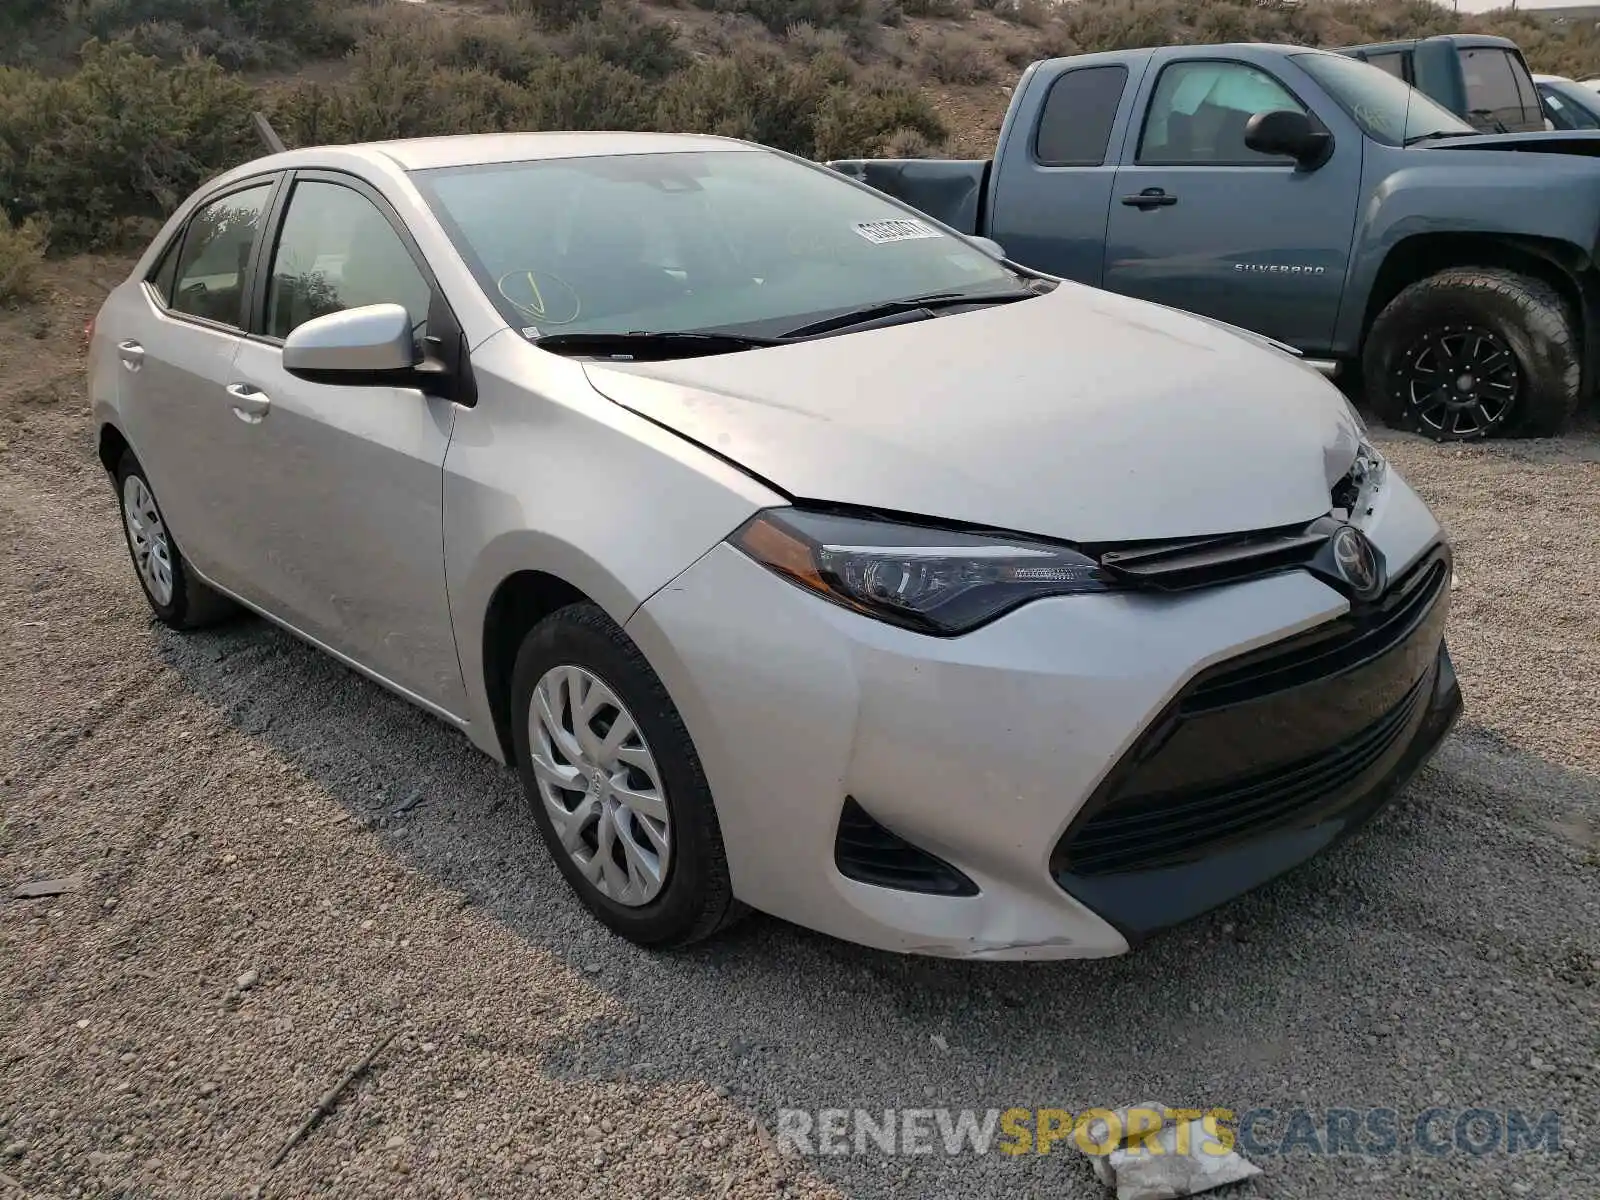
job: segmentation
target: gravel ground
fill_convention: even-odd
[[[780,1107],[1082,1107],[1153,1099],[1205,1108],[1396,1108],[1402,1127],[1430,1105],[1559,1111],[1562,1149],[1523,1155],[1261,1156],[1264,1176],[1228,1194],[1261,1197],[1600,1195],[1600,441],[1595,436],[1457,451],[1394,437],[1385,446],[1454,533],[1460,575],[1450,633],[1470,711],[1435,763],[1367,834],[1265,889],[1119,960],[1045,965],[966,964],[882,956],[758,917],[708,949],[654,957],[601,934],[567,892],[517,808],[516,781],[453,732],[259,621],[183,637],[152,626],[121,545],[110,488],[94,462],[73,352],[99,266],[61,268],[54,304],[0,320],[3,345],[38,338],[0,389],[0,884],[82,872],[80,892],[0,905],[0,1196],[346,1196],[1103,1196],[1077,1155],[780,1158],[767,1134]],[[267,1164],[319,1096],[388,1032],[398,1035],[325,1120],[273,1170]]]

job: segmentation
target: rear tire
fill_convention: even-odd
[[[173,629],[188,630],[215,624],[238,613],[237,605],[196,579],[167,527],[147,476],[132,451],[124,451],[114,476],[125,538],[139,584],[156,618]]]
[[[1565,429],[1580,401],[1582,354],[1574,316],[1558,290],[1541,279],[1498,268],[1460,267],[1446,270],[1409,285],[1384,308],[1369,331],[1362,362],[1370,406],[1387,424],[1444,441],[1461,441],[1494,436],[1551,436]]]
[[[556,866],[590,912],[614,932],[647,948],[678,948],[705,939],[734,923],[746,910],[733,896],[720,828],[708,784],[693,743],[667,691],[634,642],[595,605],[584,602],[564,607],[537,624],[525,637],[515,663],[511,689],[514,748],[525,797]]]

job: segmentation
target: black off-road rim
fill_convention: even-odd
[[[1402,357],[1396,369],[1398,395],[1415,418],[1421,432],[1442,440],[1463,440],[1488,436],[1503,426],[1514,412],[1523,386],[1519,362],[1505,339],[1485,328],[1470,326],[1447,326],[1418,337]]]

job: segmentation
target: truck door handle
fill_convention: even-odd
[[[131,371],[136,371],[141,367],[145,354],[145,349],[139,343],[130,340],[119,343],[118,352],[124,366]]]
[[[266,394],[248,384],[234,383],[226,386],[225,390],[229,397],[234,412],[241,420],[251,424],[259,423],[270,409],[270,399]]]
[[[1151,187],[1143,190],[1139,193],[1122,197],[1121,204],[1145,210],[1175,205],[1178,201],[1178,197],[1168,194],[1160,187]]]

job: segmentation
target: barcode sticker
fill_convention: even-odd
[[[920,220],[912,219],[889,219],[885,220],[855,223],[854,229],[859,236],[874,244],[881,244],[904,241],[937,238],[941,236],[939,232]]]

